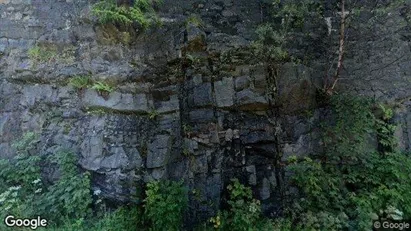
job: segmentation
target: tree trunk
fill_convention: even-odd
[[[344,55],[345,43],[345,23],[346,19],[345,10],[345,0],[341,0],[341,14],[340,31],[339,46],[338,59],[337,66],[333,80],[333,82],[331,86],[327,86],[326,92],[331,95],[340,77],[340,73],[342,68]]]

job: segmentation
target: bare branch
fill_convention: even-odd
[[[331,87],[325,90],[330,91],[331,91],[335,88],[336,84],[338,81],[342,67],[343,64],[345,39],[345,20],[346,16],[345,7],[345,0],[341,0],[341,13],[340,32],[339,47],[339,51],[337,67],[334,77],[333,83]]]

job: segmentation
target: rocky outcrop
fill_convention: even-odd
[[[41,134],[39,152],[43,155],[51,155],[61,148],[72,150],[80,157],[79,166],[93,173],[93,187],[102,191],[102,195],[111,200],[126,201],[146,182],[155,179],[183,179],[190,188],[190,214],[187,219],[191,222],[213,215],[219,207],[227,183],[235,177],[253,187],[255,196],[263,201],[264,211],[273,215],[281,209],[281,202],[286,195],[282,163],[289,155],[302,155],[315,151],[318,146],[316,124],[322,117],[322,109],[316,107],[315,84],[321,77],[314,68],[288,64],[281,69],[275,98],[264,64],[255,58],[250,48],[256,26],[267,16],[264,1],[232,0],[191,1],[183,0],[166,0],[160,14],[164,26],[139,33],[123,30],[111,25],[99,25],[90,14],[90,1],[60,1],[0,0],[0,155],[5,158],[13,155],[12,142],[29,130]],[[383,51],[385,58],[380,62],[389,63],[398,57],[398,62],[389,68],[371,71],[372,65],[360,70],[354,65],[346,68],[355,81],[343,81],[341,89],[350,90],[386,101],[401,102],[396,120],[401,124],[397,132],[403,150],[411,150],[410,111],[409,99],[403,100],[410,96],[409,45],[400,35],[385,40],[388,50],[375,50],[375,54],[347,58],[347,63],[361,63],[365,59],[375,61]],[[104,97],[93,89],[79,90],[67,83],[72,77],[88,75],[95,81],[102,81],[114,86],[114,91]],[[203,22],[199,26],[186,20],[192,13]],[[381,77],[368,84],[364,74]],[[37,58],[30,54],[36,46],[41,53]],[[394,15],[392,20],[402,20]]]

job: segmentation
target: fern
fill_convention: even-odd
[[[156,18],[154,9],[154,5],[161,2],[157,0],[136,0],[133,6],[122,5],[118,5],[115,0],[101,0],[101,1],[93,5],[92,10],[93,15],[97,16],[101,23],[117,23],[130,26],[135,23],[144,28],[149,27]]]
[[[72,78],[71,78],[69,82],[69,84],[78,89],[83,89],[88,87],[91,81],[89,76],[76,76]]]
[[[102,82],[96,82],[91,88],[98,91],[102,92],[106,92],[110,93],[114,91],[114,88],[106,83]]]

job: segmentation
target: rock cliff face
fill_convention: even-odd
[[[250,45],[254,38],[254,31],[267,15],[265,1],[233,0],[166,0],[159,12],[164,26],[143,32],[126,30],[110,25],[100,26],[90,14],[90,5],[96,1],[78,0],[0,0],[0,155],[5,158],[13,156],[12,142],[29,130],[42,134],[37,150],[43,155],[50,155],[61,149],[71,150],[79,156],[79,166],[93,173],[93,188],[100,189],[105,197],[114,201],[127,201],[144,183],[153,179],[183,179],[190,188],[190,221],[210,216],[219,208],[226,186],[230,179],[236,177],[253,188],[255,196],[262,200],[265,212],[274,216],[287,196],[285,183],[287,176],[282,167],[282,162],[290,155],[302,155],[315,151],[318,146],[316,124],[322,119],[323,109],[316,106],[314,83],[322,78],[319,69],[287,64],[282,68],[277,86],[278,94],[273,98],[271,84],[264,65],[252,55]],[[402,149],[411,151],[411,75],[409,35],[403,30],[398,30],[401,23],[406,23],[399,13],[393,13],[381,28],[376,28],[374,37],[360,37],[348,53],[340,89],[374,97],[379,100],[398,104],[396,120],[400,124],[397,134]],[[106,81],[116,89],[105,97],[92,89],[78,90],[68,84],[70,77],[90,75],[94,81]],[[40,53],[36,59],[28,54],[36,46]]]

